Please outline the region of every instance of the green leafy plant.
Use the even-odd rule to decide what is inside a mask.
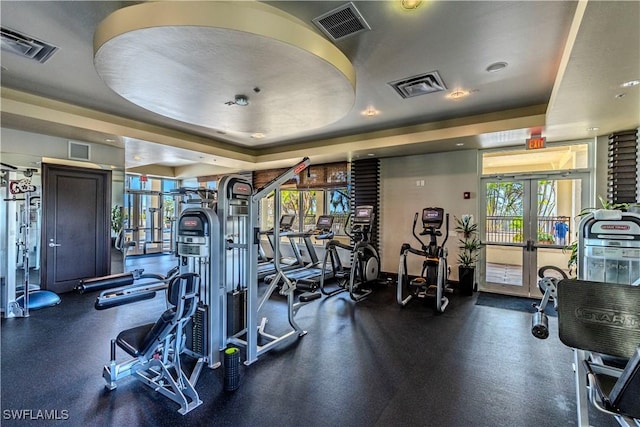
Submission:
[[[455,217],[456,225],[455,230],[463,236],[459,240],[459,246],[458,261],[461,267],[470,268],[474,267],[478,259],[480,250],[482,245],[477,236],[478,231],[478,227],[476,223],[473,223],[471,215],[463,215],[461,218]]]
[[[122,207],[118,205],[114,205],[111,211],[111,228],[117,236],[123,228],[124,219],[122,209]]]

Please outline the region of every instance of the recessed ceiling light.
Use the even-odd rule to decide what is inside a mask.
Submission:
[[[132,157],[134,158],[133,159],[137,161],[141,160],[141,157],[137,155],[136,155]]]
[[[368,153],[367,156],[372,157],[376,155],[373,153]]]
[[[508,66],[508,63],[504,62],[496,62],[494,63],[489,65],[486,69],[487,72],[496,72],[502,70]]]
[[[467,91],[458,89],[453,91],[447,95],[447,98],[452,99],[459,99],[465,97],[469,95],[469,92]]]
[[[401,0],[401,5],[403,9],[408,10],[414,10],[418,8],[422,2],[421,0]]]
[[[106,137],[105,142],[115,142],[115,139],[111,138],[107,138]]]
[[[598,131],[599,129],[599,127],[591,127],[587,128],[587,131]]]
[[[624,93],[620,93],[616,95],[615,94],[615,98],[619,99],[624,97],[625,96],[627,95]]]
[[[455,145],[459,147],[462,146],[464,146],[464,143],[456,143]]]
[[[258,132],[251,134],[251,138],[257,139],[261,139],[265,137],[265,134]]]
[[[625,82],[620,85],[622,87],[631,87],[635,86],[640,85],[640,80],[632,80]]]
[[[368,107],[367,109],[362,112],[362,115],[369,117],[371,117],[375,116],[379,114],[379,111],[372,107]]]

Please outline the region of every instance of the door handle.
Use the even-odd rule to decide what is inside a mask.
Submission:
[[[50,242],[48,244],[49,247],[60,247],[61,245],[62,244],[58,244],[54,242],[54,239],[50,239]]]

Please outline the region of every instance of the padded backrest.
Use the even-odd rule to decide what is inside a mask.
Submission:
[[[156,349],[157,341],[161,341],[177,327],[185,323],[193,314],[195,310],[198,296],[197,293],[198,280],[199,276],[194,273],[186,273],[174,277],[169,283],[167,291],[167,301],[174,306],[165,311],[149,331],[145,337],[140,349],[140,353],[145,354]]]
[[[569,347],[621,357],[630,358],[640,343],[640,287],[618,284],[586,281],[569,279],[564,279],[558,283],[557,289],[558,301],[558,320],[560,340]]]
[[[196,288],[198,275],[194,273],[185,273],[174,277],[169,283],[167,291],[167,300],[172,306],[177,307],[180,301],[188,295],[194,294],[197,290]],[[192,296],[185,300],[184,308],[182,313],[177,313],[178,316],[183,316],[185,312],[191,308],[191,304],[195,302],[195,296]]]

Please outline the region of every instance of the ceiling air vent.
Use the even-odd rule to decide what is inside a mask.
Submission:
[[[313,19],[312,22],[320,28],[331,40],[336,41],[361,32],[366,31],[371,29],[353,3],[350,2]]]
[[[7,28],[5,27],[0,27],[0,37],[2,50],[14,53],[24,57],[30,59],[43,63],[49,59],[58,48],[50,44],[33,38],[29,36]]]
[[[406,78],[388,83],[389,85],[393,87],[402,98],[408,98],[431,93],[445,91],[447,89],[442,79],[437,71],[433,71],[428,73]]]

